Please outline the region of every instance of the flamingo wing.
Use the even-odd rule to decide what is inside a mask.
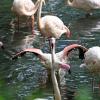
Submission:
[[[43,57],[43,52],[39,49],[33,48],[30,48],[26,49],[18,53],[11,58],[14,59],[18,58],[18,56],[23,56],[26,52],[30,52],[33,53],[43,60],[44,60]]]
[[[69,55],[69,54],[72,50],[77,49],[79,50],[79,59],[84,59],[84,54],[87,50],[87,48],[81,45],[77,44],[73,44],[71,45],[70,45],[66,47],[63,49],[63,53],[62,58],[64,58]]]
[[[33,2],[30,0],[25,0],[23,5],[26,10],[26,11],[30,11],[33,10],[34,6],[35,6]]]
[[[98,9],[99,8],[100,10],[100,1],[98,0],[87,0],[89,6],[93,9]]]
[[[33,4],[32,0],[14,0],[13,5],[11,9],[13,11],[19,15],[22,16],[23,15],[27,16],[31,16],[34,15],[38,8],[39,4],[40,1],[38,0],[37,1],[34,6],[34,2]]]

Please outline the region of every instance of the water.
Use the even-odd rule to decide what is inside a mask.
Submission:
[[[19,59],[17,60],[11,60],[11,57],[17,52],[25,48],[34,47],[43,49],[44,51],[48,51],[48,41],[43,47],[40,43],[41,40],[42,42],[42,38],[39,34],[33,38],[30,28],[29,29],[25,22],[21,26],[19,34],[15,32],[17,26],[12,25],[11,22],[15,19],[15,15],[10,11],[11,6],[13,1],[12,0],[6,1],[8,0],[2,0],[4,1],[0,1],[0,40],[4,42],[6,50],[4,51],[0,50],[0,100],[33,100],[36,98],[44,98],[49,100],[53,100],[53,90],[52,85],[45,86],[44,84],[39,84],[44,82],[45,84],[45,80],[47,77],[47,71],[39,61],[39,60],[36,56],[31,54],[32,53],[27,53],[23,58],[19,57]],[[57,40],[56,47],[56,51],[60,51],[61,50],[66,46],[73,43],[78,43],[87,47],[89,47],[97,45],[99,46],[100,40],[99,36],[100,32],[100,11],[95,11],[93,16],[92,16],[88,18],[85,17],[85,12],[68,7],[66,5],[64,0],[49,0],[46,2],[47,4],[43,9],[43,15],[50,14],[56,15],[57,16],[63,20],[65,24],[69,26],[72,33],[72,37],[70,39],[66,39],[63,35],[60,40]],[[72,71],[72,75],[70,75],[66,74],[65,79],[66,79],[66,83],[65,85],[61,87],[62,95],[63,100],[66,100],[66,96],[70,100],[72,100],[74,96],[77,100],[81,100],[82,95],[83,93],[83,99],[82,100],[99,100],[100,98],[100,89],[98,85],[100,80],[97,77],[95,80],[95,85],[94,94],[92,91],[92,84],[91,79],[92,81],[92,76],[90,75],[86,69],[83,69],[79,68],[79,64],[80,65],[82,61],[78,59],[78,51],[76,51],[73,56],[71,56],[69,60],[72,67],[71,69]],[[35,27],[37,33],[39,33],[37,29],[37,27]],[[84,98],[84,95],[86,95],[87,98]]]

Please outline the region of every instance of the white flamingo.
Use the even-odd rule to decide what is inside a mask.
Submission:
[[[34,15],[38,8],[40,0],[37,0],[37,1],[34,6],[34,2],[33,4],[32,0],[14,0],[13,3],[11,10],[18,16],[18,30],[19,28],[19,16],[24,16],[31,17],[32,21],[32,32],[34,32]]]
[[[84,67],[88,69],[89,72],[93,75],[92,82],[92,90],[94,93],[94,75],[99,76],[100,76],[100,47],[99,46],[95,46],[90,48],[85,52],[84,57],[84,63],[80,65],[80,67]]]
[[[42,0],[41,1],[41,2],[39,6],[38,13],[37,11],[38,15],[37,13],[38,26],[40,31],[43,36],[49,38],[53,37],[57,39],[59,39],[62,34],[65,33],[66,33],[66,34],[69,38],[70,34],[70,32],[68,28],[66,27],[68,26],[65,26],[61,19],[60,20],[57,16],[47,15],[43,17],[41,17],[42,4]]]
[[[100,0],[67,0],[67,4],[72,7],[85,10],[88,14],[88,15],[91,14],[91,11],[96,9],[100,9]]]
[[[100,74],[100,47],[96,46],[90,48],[85,52],[84,57],[84,63],[79,66],[81,67],[85,67],[93,74]]]
[[[37,55],[35,56],[38,56],[44,64],[44,65],[47,69],[51,69],[51,75],[54,88],[55,98],[55,100],[61,100],[60,90],[59,89],[57,81],[55,74],[55,71],[59,71],[59,73],[61,68],[62,68],[66,70],[69,70],[70,69],[70,65],[68,63],[68,56],[71,51],[75,49],[79,49],[80,53],[79,51],[79,56],[81,59],[83,55],[86,50],[86,48],[82,46],[77,44],[73,44],[66,47],[61,51],[57,53],[55,53],[55,39],[54,39],[50,41],[52,45],[52,54],[48,53],[43,53],[40,49],[32,48],[26,49],[18,53],[14,56],[13,55],[13,59],[18,58],[18,56],[22,56],[27,52],[31,52],[35,54]]]

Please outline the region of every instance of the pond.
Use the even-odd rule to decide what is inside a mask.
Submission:
[[[47,52],[48,50],[48,43],[47,41],[44,45],[41,41],[43,40],[40,34],[37,35],[33,37],[31,33],[31,29],[27,26],[25,21],[21,21],[23,22],[20,27],[20,31],[16,33],[17,26],[12,24],[12,23],[15,19],[16,16],[11,12],[11,8],[13,0],[1,0],[0,3],[0,41],[2,41],[3,42],[6,49],[4,51],[0,50],[0,100],[33,100],[37,98],[42,98],[50,100],[54,100],[53,97],[53,91],[52,84],[46,85],[40,83],[44,82],[47,77],[47,71],[40,62],[38,58],[34,55],[31,53],[27,53],[24,57],[20,57],[16,60],[12,60],[11,58],[16,52],[20,51],[25,48],[33,48],[31,47],[39,48]],[[100,11],[95,11],[93,15],[87,18],[85,16],[85,12],[81,11],[77,9],[71,8],[66,5],[66,0],[48,0],[43,8],[42,16],[49,14],[55,15],[62,19],[65,24],[65,25],[69,26],[70,29],[72,34],[71,38],[67,39],[66,39],[64,35],[56,42],[56,52],[60,51],[61,50],[66,46],[73,43],[77,43],[86,46],[87,48],[98,45],[99,47],[100,41]],[[79,67],[82,62],[78,57],[78,51],[77,51],[73,53],[69,59],[71,67],[72,74],[70,76],[67,72],[65,78],[66,82],[66,84],[61,87],[62,100],[74,100],[73,97],[76,100],[100,100],[100,96],[99,77],[95,77],[95,83],[94,91],[92,91],[92,75],[85,69],[83,69]],[[35,33],[39,33],[38,28],[37,30],[36,23],[35,24]]]

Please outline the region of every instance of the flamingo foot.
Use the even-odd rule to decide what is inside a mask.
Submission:
[[[32,31],[32,35],[35,35],[35,33],[33,29]]]

